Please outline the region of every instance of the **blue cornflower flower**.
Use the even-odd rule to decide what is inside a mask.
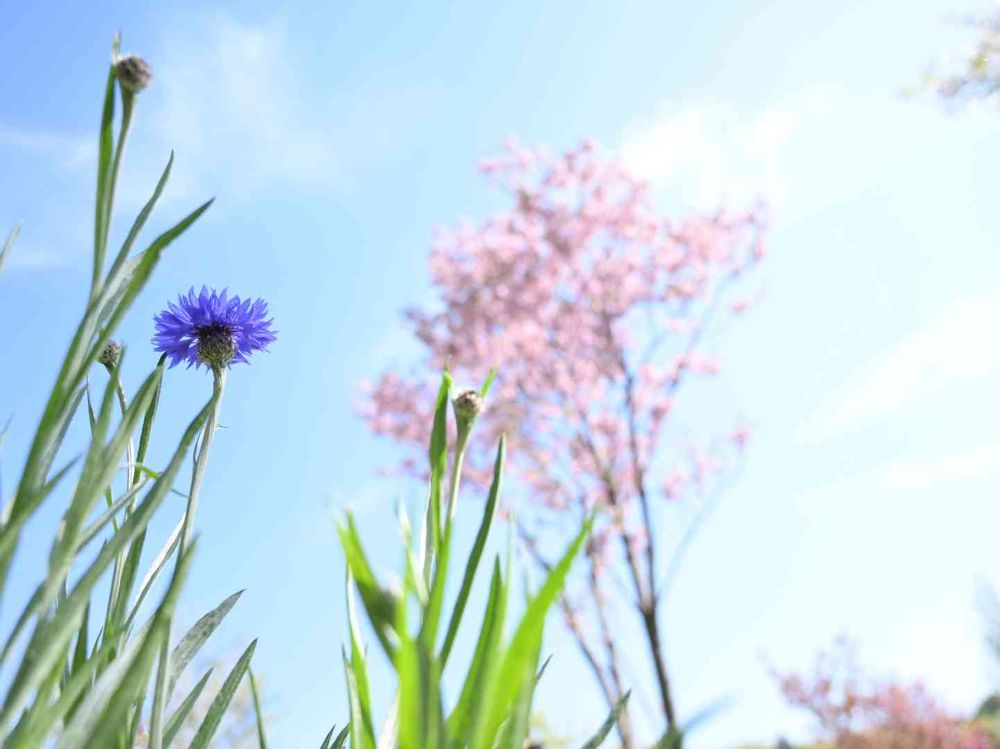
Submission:
[[[166,354],[172,368],[182,362],[199,367],[203,364],[215,371],[236,362],[247,363],[251,354],[259,350],[267,351],[267,346],[277,338],[271,327],[273,320],[267,318],[267,304],[263,299],[243,300],[236,296],[229,297],[226,289],[220,293],[203,287],[197,296],[193,286],[187,295],[179,295],[177,305],[168,301],[168,308],[154,317],[156,332],[152,340],[155,349]]]

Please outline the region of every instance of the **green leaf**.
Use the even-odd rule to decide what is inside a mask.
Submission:
[[[481,398],[485,398],[495,378],[497,371],[495,367],[489,371],[486,379],[480,389],[479,393]]]
[[[523,680],[509,715],[501,726],[502,736],[498,745],[499,749],[522,749],[526,743],[530,730],[531,708],[537,683],[545,669],[547,664],[538,669],[537,665],[540,655],[541,642],[539,637],[537,646],[528,662],[528,668],[532,674],[533,678]]]
[[[349,570],[353,577],[367,614],[378,639],[388,657],[393,659],[394,647],[391,639],[394,635],[393,630],[398,602],[392,594],[379,585],[365,553],[352,515],[348,514],[346,525],[342,523],[337,527]]]
[[[173,650],[170,660],[171,670],[166,693],[168,700],[178,679],[190,661],[212,634],[239,599],[244,591],[240,590],[228,597],[215,608],[201,617],[182,638]]]
[[[167,679],[170,668],[170,622],[168,620],[167,635],[161,643],[159,648],[156,675],[153,685],[153,695],[149,715],[149,724],[147,742],[149,749],[164,749],[164,740],[165,725],[164,718],[168,700],[166,692]],[[133,721],[138,718],[138,714]]]
[[[39,595],[33,596],[0,657],[0,662],[6,659],[12,645],[27,619],[39,615],[49,608],[67,577],[70,567],[80,548],[79,534],[82,523],[117,471],[138,415],[136,408],[127,411],[110,442],[105,446],[104,440],[114,408],[115,390],[113,381],[108,381],[99,415],[95,423],[93,436],[76,489],[62,519],[59,532],[54,541],[50,552],[47,573]],[[151,395],[152,382],[156,376],[152,374],[140,389],[133,405],[141,410],[143,401]]]
[[[157,610],[149,627],[129,644],[123,654],[114,660],[87,695],[76,714],[56,744],[57,749],[82,749],[99,746],[112,746],[122,727],[127,725],[127,719],[135,699],[146,689],[156,656],[169,634],[169,626],[179,594],[190,567],[192,555],[186,555],[177,566],[163,600]]]
[[[144,382],[108,444],[103,443],[114,407],[115,397],[114,377],[108,381],[91,444],[75,491],[61,521],[60,528],[49,555],[48,570],[41,597],[33,601],[31,615],[38,615],[49,607],[69,573],[71,565],[81,546],[80,528],[100,496],[104,493],[118,470],[132,432],[147,401],[151,396],[154,383],[158,376],[154,373]]]
[[[92,287],[95,291],[101,275],[106,248],[107,222],[107,207],[110,196],[110,176],[113,145],[114,89],[115,79],[114,66],[111,66],[107,80],[100,128],[95,215],[95,230]]]
[[[336,724],[334,724],[326,735],[321,745],[320,749],[329,749],[331,742],[333,739],[334,733],[336,730]]]
[[[96,359],[110,336],[110,332],[116,328],[138,294],[143,288],[166,248],[189,228],[212,204],[214,200],[209,200],[193,211],[175,225],[158,236],[146,249],[124,264],[119,274],[122,278],[117,282],[109,282],[100,299],[100,311],[98,319],[104,323],[104,334],[99,337],[91,352],[90,360]]]
[[[674,728],[670,728],[667,732],[651,749],[681,749],[683,742],[683,733]]]
[[[125,556],[117,588],[113,591],[115,595],[108,619],[110,629],[114,631],[128,631],[134,616],[148,589],[146,585],[151,583],[161,569],[153,564],[153,579],[147,578],[143,583],[135,606],[123,626],[123,620],[128,601],[131,596],[142,555],[147,532],[143,531],[132,542]],[[132,481],[137,484],[145,472],[142,463],[145,459],[151,434],[152,424],[157,410],[162,387],[165,355],[162,355],[156,368],[161,373],[143,419]],[[167,557],[173,552],[173,546],[167,550]],[[154,473],[151,478],[159,478]],[[160,563],[166,562],[166,557]]]
[[[452,612],[441,653],[442,669],[446,664],[458,630],[489,533],[500,495],[504,468],[506,440],[505,436],[501,436],[494,465],[493,478],[479,528],[467,561],[459,593]]]
[[[190,749],[206,749],[209,745],[248,667],[256,646],[255,639],[243,653],[227,677],[211,705],[189,748]],[[186,560],[187,553],[183,556]]]
[[[4,590],[11,560],[18,542],[21,529],[46,497],[77,461],[72,461],[52,479],[47,479],[47,474],[64,439],[72,419],[84,396],[85,388],[77,388],[67,402],[56,403],[57,393],[53,393],[36,433],[12,501],[4,510],[3,524],[0,528],[0,598]]]
[[[163,501],[183,462],[184,455],[207,418],[211,402],[195,418],[188,427],[160,480],[156,481],[142,502],[98,554],[95,559],[79,579],[63,605],[50,618],[38,623],[30,641],[24,658],[6,693],[0,716],[0,733],[2,733],[65,651],[84,609],[88,605],[91,592],[104,572],[121,550],[146,526]]]
[[[388,714],[380,729],[376,745],[377,749],[395,749],[397,744],[399,725],[399,694],[397,688],[396,693],[390,706]]]
[[[356,672],[346,652],[342,649],[342,658],[344,667],[350,714],[350,732],[352,749],[374,749],[374,737],[369,727],[365,722]]]
[[[150,566],[142,582],[138,593],[123,627],[124,632],[128,632],[131,628],[143,602],[150,589],[178,545],[183,526],[184,518],[182,517],[172,532],[170,536]],[[144,531],[140,536],[146,535]]]
[[[338,735],[331,744],[331,749],[340,749],[345,746],[351,725],[347,724]]]
[[[428,453],[430,476],[428,510],[426,520],[428,528],[427,547],[424,551],[424,572],[426,581],[430,586],[430,573],[434,554],[439,551],[441,543],[442,521],[442,483],[447,467],[447,427],[449,400],[449,395],[452,385],[452,377],[446,370],[443,374],[436,401],[433,424]]]
[[[486,691],[487,679],[499,656],[508,592],[502,576],[499,559],[494,562],[490,588],[482,625],[472,659],[457,703],[448,720],[448,734],[452,744],[462,747],[466,746],[474,728]]]
[[[331,743],[328,743],[335,729],[335,725],[330,731],[325,740],[321,749],[342,749],[344,746],[349,735],[350,729],[350,723],[347,724],[337,735],[332,741]]]
[[[110,505],[88,526],[81,532],[77,542],[75,554],[79,554],[101,531],[110,522],[114,519],[117,513],[137,496],[146,485],[141,482],[134,485]]]
[[[151,435],[153,423],[158,409],[159,401],[162,389],[163,379],[162,374],[157,383],[155,391],[144,418],[140,433],[140,437],[137,449],[136,458],[137,463],[136,474],[133,478],[134,482],[139,479],[139,465],[143,463],[145,459]],[[166,354],[162,354],[157,364],[157,369],[162,370],[164,369]]]
[[[9,233],[0,251],[0,272],[1,272],[9,257],[9,253],[21,230],[22,226],[19,222]]]
[[[68,724],[75,715],[84,699],[92,689],[95,677],[110,659],[112,653],[110,647],[98,650],[79,667],[64,686],[60,687],[59,696],[55,703],[46,707],[37,701],[25,715],[31,716],[28,722],[23,715],[16,733],[8,739],[12,746],[37,744],[49,736],[52,727],[62,720]]]
[[[165,728],[163,746],[168,748],[183,725],[185,720],[192,710],[214,671],[210,668],[186,696],[171,716]]]
[[[452,526],[451,518],[445,520],[445,528],[443,540],[440,546],[434,563],[433,580],[426,607],[424,611],[419,638],[422,652],[430,655],[434,649],[437,630],[442,610],[450,558]]]
[[[111,282],[116,275],[118,270],[128,257],[134,243],[149,217],[169,178],[175,154],[171,151],[168,161],[155,187],[152,195],[138,214],[125,240],[116,257],[109,272],[107,281]]]
[[[74,674],[82,667],[87,659],[88,645],[88,631],[90,612],[90,605],[88,601],[82,616],[80,628],[77,635],[77,639],[71,666],[71,670]]]
[[[584,744],[582,749],[598,749],[621,718],[626,708],[630,695],[630,691],[628,691],[616,702],[607,718],[593,737]]]
[[[265,730],[265,720],[259,686],[252,669],[248,668],[248,676],[251,687],[258,738],[258,745],[259,749],[267,749],[267,744]]]
[[[533,683],[545,618],[550,607],[561,591],[572,563],[594,524],[590,517],[557,564],[553,567],[539,591],[530,600],[512,639],[506,648],[500,666],[488,678],[487,690],[472,746],[476,749],[491,749],[505,720],[509,717],[518,697],[528,681]]]
[[[353,591],[354,587],[350,570],[348,569],[346,588],[346,598],[351,644],[351,665],[359,710],[359,714],[351,717],[352,724],[358,726],[356,730],[361,732],[364,747],[374,749],[375,743],[375,735],[372,716],[370,690],[364,653],[361,644],[361,637]]]

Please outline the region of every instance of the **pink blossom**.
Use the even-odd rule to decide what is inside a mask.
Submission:
[[[360,411],[374,431],[410,446],[422,471],[437,372],[446,364],[459,382],[478,382],[493,368],[499,370],[466,458],[473,483],[488,484],[497,438],[508,435],[508,474],[513,480],[518,519],[556,544],[577,531],[587,511],[603,510],[592,540],[594,569],[633,577],[630,585],[649,601],[656,598],[654,574],[649,574],[661,520],[648,498],[661,494],[674,499],[705,485],[728,466],[729,457],[705,446],[684,447],[685,470],[669,472],[678,460],[665,439],[682,440],[684,431],[670,428],[689,381],[716,374],[722,365],[704,333],[732,312],[730,294],[738,292],[762,255],[765,221],[763,209],[666,218],[655,209],[647,186],[589,140],[561,155],[530,149],[511,138],[504,153],[480,163],[481,173],[504,194],[506,211],[435,232],[429,259],[430,278],[438,299],[433,306],[408,310],[405,318],[427,353],[415,377],[386,372]],[[621,587],[629,605],[637,598]],[[642,566],[628,556],[647,556]]]
[[[781,692],[790,704],[810,711],[816,718],[825,737],[833,741],[836,749],[991,749],[994,745],[985,728],[974,721],[963,721],[940,706],[920,682],[905,683],[872,679],[862,674],[856,664],[854,647],[841,637],[831,652],[821,654],[811,674],[775,673]]]
[[[509,140],[505,153],[481,163],[481,170],[509,196],[511,207],[478,223],[467,221],[436,231],[428,266],[440,302],[431,309],[410,309],[405,316],[428,352],[426,376],[406,377],[391,371],[382,376],[359,409],[374,431],[414,446],[417,455],[422,454],[438,368],[447,364],[459,380],[474,383],[495,367],[500,371],[469,458],[474,473],[486,483],[496,438],[508,434],[510,468],[526,489],[519,515],[531,508],[561,512],[575,503],[628,506],[640,496],[635,471],[656,476],[668,495],[681,487],[676,476],[664,480],[658,461],[664,431],[682,387],[690,377],[718,373],[720,360],[700,343],[714,302],[757,260],[764,231],[763,211],[720,212],[671,220],[656,214],[647,187],[589,141],[559,156]],[[702,483],[722,467],[720,459],[704,450],[693,462],[691,478]]]

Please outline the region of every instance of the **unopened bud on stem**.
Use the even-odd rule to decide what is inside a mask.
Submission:
[[[121,355],[122,347],[119,343],[113,340],[109,340],[98,358],[98,362],[101,364],[110,372],[117,366]]]
[[[483,400],[479,392],[472,390],[465,390],[453,399],[453,408],[460,437],[467,436],[472,424],[483,408]]]
[[[115,64],[115,74],[123,90],[131,94],[137,94],[148,86],[152,77],[152,71],[148,64],[140,57],[136,55],[126,55],[117,57]]]

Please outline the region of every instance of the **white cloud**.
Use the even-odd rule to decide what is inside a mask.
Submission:
[[[242,23],[219,12],[193,24],[168,30],[155,63],[154,85],[161,91],[147,94],[152,103],[144,118],[154,126],[163,150],[173,148],[178,153],[172,181],[174,194],[224,193],[234,199],[260,188],[289,186],[323,188],[338,180],[338,165],[330,133],[315,113],[316,106],[307,100],[308,80],[297,67],[293,46],[281,24],[254,25]]]
[[[884,484],[892,489],[905,490],[923,490],[958,481],[986,478],[1000,473],[1000,442],[975,446],[963,452],[944,455],[918,461],[902,461],[892,464],[884,470]]]
[[[742,114],[732,106],[717,104],[701,104],[663,113],[626,129],[621,148],[622,160],[632,172],[652,181],[679,183],[688,202],[699,207],[712,205],[720,199],[747,201],[765,195],[772,201],[783,199],[788,189],[786,177],[779,170],[776,154],[793,134],[799,123],[798,113],[790,110],[773,110],[751,115]]]
[[[155,68],[152,87],[141,96],[116,199],[118,214],[133,215],[145,202],[172,149],[177,152],[171,179],[161,204],[176,202],[191,203],[212,195],[224,196],[228,202],[253,197],[263,189],[299,188],[321,190],[343,182],[333,145],[334,139],[302,92],[309,89],[282,24],[244,25],[222,13],[198,15],[194,21],[165,28],[159,47],[141,50]],[[22,127],[0,122],[0,153],[13,152],[74,173],[85,191],[78,200],[65,200],[67,206],[88,206],[92,184],[88,176],[96,163],[96,133],[87,136]],[[72,261],[60,252],[19,243],[12,252],[8,268],[37,269],[65,266]],[[73,218],[63,224],[59,243],[68,247],[86,246],[90,236],[90,210],[71,208]]]
[[[47,158],[62,166],[71,168],[90,164],[94,159],[96,152],[95,140],[83,137],[36,130],[29,130],[0,123],[0,148],[10,149]]]
[[[5,266],[6,271],[19,269],[28,270],[43,270],[66,267],[69,263],[69,259],[63,254],[42,248],[28,247],[16,242],[15,246],[11,248],[9,258]]]
[[[952,139],[991,132],[994,125],[992,112],[968,113],[960,119],[951,118],[937,108],[905,101],[901,96],[857,97],[838,85],[817,83],[781,100],[743,107],[728,103],[690,101],[669,102],[651,114],[634,121],[624,129],[618,150],[629,169],[661,186],[672,187],[682,203],[695,209],[712,208],[721,201],[743,204],[761,197],[776,208],[777,221],[797,221],[869,189],[875,176],[888,165],[911,154],[923,154],[946,138]]]
[[[961,299],[937,319],[898,342],[875,360],[861,368],[861,374],[807,420],[802,436],[806,441],[817,442],[857,429],[903,409],[918,399],[947,387],[978,380],[1000,371],[1000,342],[995,335],[996,322],[1000,317],[1000,295],[993,294]]]

